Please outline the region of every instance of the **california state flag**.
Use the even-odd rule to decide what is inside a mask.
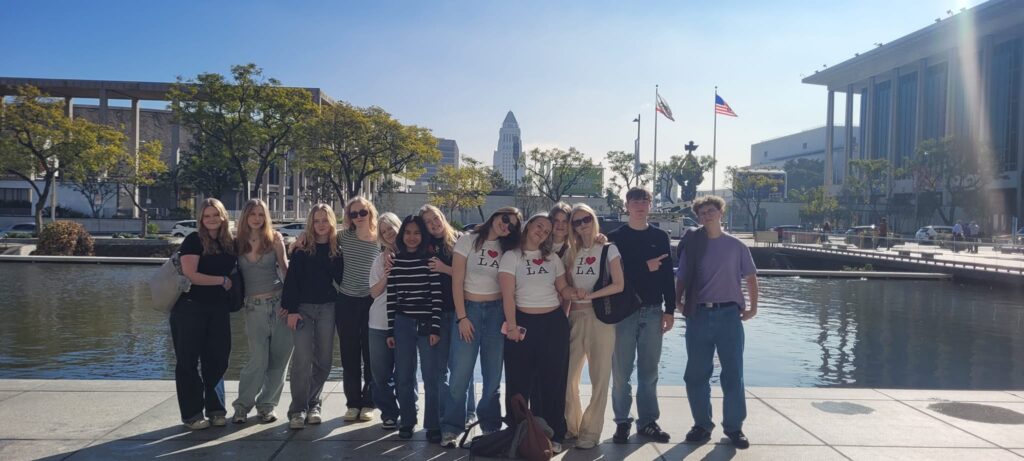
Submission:
[[[667,103],[660,95],[656,95],[656,111],[662,114],[671,121],[675,121],[674,120],[671,109]]]

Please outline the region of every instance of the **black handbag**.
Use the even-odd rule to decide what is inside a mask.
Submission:
[[[600,321],[606,324],[615,324],[637,311],[642,304],[642,299],[636,291],[632,283],[624,275],[624,289],[618,293],[593,299],[592,304],[595,315]],[[602,249],[599,277],[592,290],[595,292],[612,283],[607,258],[608,249],[609,245],[604,245]]]
[[[245,291],[244,286],[244,280],[241,273],[241,267],[236,262],[236,267],[228,277],[230,280],[232,285],[229,291],[230,298],[229,311],[232,312],[237,312],[241,310],[244,305],[244,295]]]

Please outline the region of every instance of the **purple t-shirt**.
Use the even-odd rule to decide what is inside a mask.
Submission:
[[[741,284],[743,278],[757,272],[749,249],[738,239],[728,234],[723,233],[719,238],[709,239],[705,256],[701,262],[696,283],[697,290],[696,301],[700,303],[714,303],[737,302],[741,307],[745,307]],[[686,254],[685,250],[681,253],[676,275],[677,279],[684,280],[686,264]]]

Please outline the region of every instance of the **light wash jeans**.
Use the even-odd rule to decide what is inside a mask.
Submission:
[[[616,324],[616,339],[612,362],[612,399],[615,424],[634,422],[630,414],[633,401],[631,381],[635,360],[637,372],[637,384],[636,399],[638,417],[636,421],[638,429],[658,420],[660,413],[657,397],[658,367],[662,349],[662,318],[663,312],[660,305],[641,306],[635,313]]]
[[[280,294],[274,296],[260,299],[246,298],[244,309],[246,334],[249,347],[249,360],[240,374],[238,397],[232,404],[236,411],[246,414],[255,406],[261,412],[270,412],[278,405],[284,384],[286,370],[294,347],[293,332],[288,328],[286,318],[279,316]]]
[[[394,378],[395,360],[394,350],[387,346],[387,330],[368,328],[369,341],[370,363],[372,371],[373,387],[371,395],[376,408],[381,411],[381,420],[398,420],[399,414]]]
[[[319,304],[300,304],[299,309],[302,319],[302,326],[294,332],[294,350],[292,363],[290,384],[292,400],[288,413],[289,418],[300,413],[304,413],[313,408],[319,409],[321,405],[321,392],[330,372],[332,364],[335,325],[334,320],[334,302]]]
[[[442,432],[458,434],[464,432],[467,419],[467,392],[473,396],[472,384],[477,357],[480,357],[483,385],[483,392],[476,409],[481,428],[487,433],[501,429],[500,386],[502,377],[505,337],[500,331],[504,318],[504,313],[501,300],[485,302],[466,301],[466,315],[474,326],[473,341],[467,342],[461,339],[454,317],[450,323],[451,333],[450,347],[447,352],[450,375],[448,392],[443,397]]]
[[[686,346],[688,358],[684,376],[689,404],[695,424],[709,431],[713,430],[710,381],[713,371],[713,359],[716,349],[721,366],[720,381],[724,396],[723,409],[723,429],[729,433],[741,430],[746,416],[745,394],[743,375],[743,354],[745,338],[739,305],[734,302],[712,309],[700,307],[686,319]]]

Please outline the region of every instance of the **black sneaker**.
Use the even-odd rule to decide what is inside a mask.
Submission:
[[[613,436],[613,442],[617,444],[623,444],[627,443],[630,433],[631,427],[631,423],[619,423]]]
[[[731,441],[734,446],[739,449],[747,449],[750,445],[749,441],[745,435],[742,431],[736,431],[734,432],[727,432],[725,433]]]
[[[638,430],[638,434],[650,438],[659,443],[668,443],[670,440],[670,435],[662,430],[657,424],[656,422],[652,422]]]
[[[428,443],[439,444],[442,440],[442,432],[439,430],[428,430],[426,436]]]
[[[690,431],[686,435],[685,440],[689,443],[703,443],[709,441],[711,436],[711,433],[702,427],[698,426],[693,426]]]
[[[398,434],[400,438],[405,439],[411,439],[413,436],[414,428],[411,426],[404,426],[399,429]]]

